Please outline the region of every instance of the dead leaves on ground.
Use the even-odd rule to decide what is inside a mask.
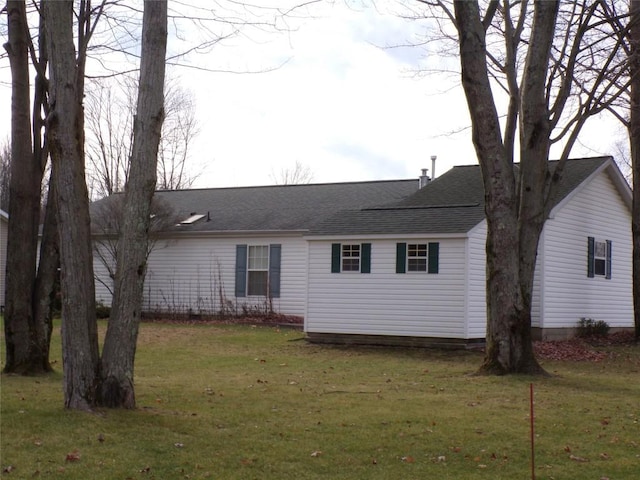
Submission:
[[[542,341],[534,342],[535,353],[538,358],[543,359],[561,361],[567,360],[572,361],[591,361],[596,362],[601,361],[613,354],[594,349],[597,347],[603,347],[619,345],[630,345],[634,343],[633,332],[622,331],[601,337],[593,337],[588,339],[574,338],[568,340],[556,341]]]

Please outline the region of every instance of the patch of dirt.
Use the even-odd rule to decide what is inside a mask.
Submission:
[[[615,352],[609,352],[595,349],[598,347],[604,347],[630,345],[635,345],[635,340],[633,332],[618,332],[610,335],[585,338],[576,338],[560,341],[542,341],[534,342],[534,348],[536,355],[539,359],[554,360],[589,361],[598,362],[615,355]]]

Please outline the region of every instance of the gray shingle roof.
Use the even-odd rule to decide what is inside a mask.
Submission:
[[[383,205],[397,202],[418,190],[418,178],[406,180],[376,181],[360,182],[225,188],[160,191],[155,193],[154,202],[160,210],[168,213],[171,218],[164,231],[199,232],[264,231],[306,231],[319,222],[343,209],[358,209],[369,206]],[[104,233],[106,228],[99,228],[98,218],[108,218],[124,195],[117,194],[92,203],[93,232]],[[203,214],[203,218],[190,225],[175,225],[189,217],[192,213]]]
[[[310,235],[356,235],[379,234],[446,234],[465,233],[485,219],[484,208],[484,192],[481,171],[479,165],[455,166],[409,197],[382,208],[367,208],[336,213],[310,230]],[[598,158],[576,159],[567,161],[561,183],[552,202],[554,206],[611,157],[596,157]],[[550,162],[551,170],[556,162]]]

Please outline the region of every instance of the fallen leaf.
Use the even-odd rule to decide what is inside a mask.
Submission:
[[[97,438],[97,440],[101,443],[103,443],[105,440],[104,434],[100,433]]]
[[[72,462],[79,461],[80,459],[80,454],[78,450],[74,450],[66,455],[66,461],[68,462]]]
[[[16,468],[11,465],[9,465],[3,469],[3,473],[10,473]]]
[[[184,446],[184,444],[179,442],[174,443],[174,445],[176,448],[183,448]]]
[[[401,458],[402,461],[406,463],[415,463],[415,459],[411,456],[405,456]]]
[[[584,462],[588,462],[590,461],[586,458],[573,455],[571,455],[570,454],[569,459],[574,461],[584,463]]]
[[[605,460],[609,460],[610,458],[608,454],[604,452],[599,455],[600,459]]]
[[[322,452],[318,450],[316,451],[315,451],[311,453],[311,457],[318,457],[323,454],[322,453]]]

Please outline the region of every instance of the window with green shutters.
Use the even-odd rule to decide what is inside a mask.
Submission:
[[[371,269],[371,243],[352,244],[352,243],[347,244],[333,243],[331,251],[331,273],[349,272],[370,273]]]
[[[396,273],[419,272],[424,272],[434,274],[439,272],[439,242],[419,243],[410,243],[400,242],[396,244]]]

